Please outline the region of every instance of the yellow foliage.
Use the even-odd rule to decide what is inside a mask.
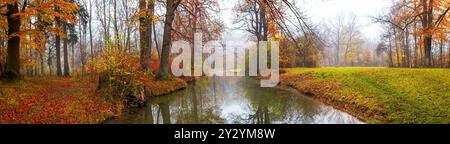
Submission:
[[[74,24],[78,22],[76,14],[80,8],[74,3],[68,2],[64,0],[50,0],[46,1],[42,0],[28,0],[25,8],[19,12],[12,15],[14,17],[21,18],[21,26],[20,31],[9,35],[5,35],[7,34],[8,25],[6,13],[6,7],[0,8],[0,41],[6,41],[10,38],[15,37],[20,37],[21,43],[21,51],[24,51],[28,53],[28,55],[22,54],[21,58],[25,65],[31,61],[36,61],[33,59],[39,59],[34,57],[29,53],[44,53],[46,49],[44,44],[48,41],[45,36],[45,32],[48,32],[65,37],[61,27],[57,26],[52,26],[56,19],[60,19],[60,20],[65,22]],[[17,2],[16,0],[1,0],[0,5],[13,4]],[[6,55],[6,53],[1,52],[0,56]]]

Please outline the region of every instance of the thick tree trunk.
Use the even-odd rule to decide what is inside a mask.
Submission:
[[[53,63],[52,58],[51,54],[52,56],[52,50],[53,49],[49,48],[48,53],[48,57],[47,62],[49,70],[49,74],[51,77],[53,73],[52,70],[52,65]]]
[[[56,64],[57,70],[57,76],[62,76],[63,74],[62,75],[61,62],[61,44],[60,40],[61,42],[61,37],[58,35],[56,35],[55,42],[56,42],[55,47],[56,45],[56,62],[57,66]],[[59,19],[56,20],[56,25],[59,26]]]
[[[68,43],[67,28],[67,24],[63,24],[63,29],[65,36],[63,40],[63,45],[64,57],[63,55],[64,59],[64,76],[66,77],[70,76],[69,62],[68,57]]]
[[[260,3],[261,10],[260,11],[261,22],[262,38],[261,37],[262,41],[268,41],[268,19],[266,17],[266,10],[264,8],[263,9],[261,5],[265,5],[262,3]]]
[[[175,11],[178,6],[180,2],[179,0],[167,0],[166,13],[166,18],[164,28],[163,42],[161,60],[160,69],[158,75],[159,79],[168,79],[170,78],[169,71],[169,63],[171,47],[171,39],[172,25],[174,18]]]
[[[149,34],[148,34],[150,27],[148,27],[148,15],[146,12],[144,17],[143,15],[143,11],[147,12],[146,7],[147,9],[147,5],[146,0],[140,0],[139,3],[139,8],[141,12],[141,15],[139,19],[140,27],[139,25],[140,39],[140,61],[142,69],[147,72],[149,71],[150,63],[150,59],[149,61],[151,50],[149,42]]]
[[[5,73],[8,79],[15,79],[20,78],[20,38],[16,36],[13,37],[12,37],[8,40],[7,49],[7,54],[8,54],[7,58],[6,71]],[[8,37],[15,33],[20,31],[20,24],[21,26],[20,19],[17,17],[13,17],[13,13],[14,14],[19,12],[19,10],[17,2],[14,2],[14,4],[8,4],[7,7],[8,32]]]
[[[429,29],[432,27],[433,15],[433,0],[428,0],[430,1],[424,0],[422,0],[422,4],[424,12],[423,15],[422,21],[422,25],[425,29]],[[426,33],[424,37],[423,43],[424,45],[425,58],[424,62],[426,67],[431,67],[432,65],[432,52],[431,54],[432,46],[432,38],[433,34],[431,33]]]

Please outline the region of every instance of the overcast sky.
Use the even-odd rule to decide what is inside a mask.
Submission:
[[[382,30],[379,24],[374,24],[370,18],[371,16],[375,16],[381,13],[387,9],[391,5],[392,1],[390,0],[299,0],[298,3],[302,5],[301,9],[304,11],[314,24],[324,23],[333,20],[336,15],[340,13],[344,14],[353,13],[357,15],[358,22],[364,37],[373,40],[377,40],[382,31]],[[237,4],[238,0],[221,0],[220,3],[223,10],[221,11],[222,19],[226,24],[228,28],[233,27],[232,22],[235,16],[232,10],[233,6]],[[243,37],[239,36],[243,32],[232,31],[228,29],[225,35],[225,40],[243,40]]]

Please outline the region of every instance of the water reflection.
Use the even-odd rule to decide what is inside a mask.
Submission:
[[[269,88],[261,88],[252,78],[231,78],[218,77],[210,79],[197,81],[191,88],[166,96],[150,99],[148,102],[148,107],[141,109],[133,109],[126,113],[123,118],[108,121],[105,123],[121,123],[144,124],[214,124],[218,123],[257,124],[271,124],[276,123],[297,124],[308,123],[306,124],[323,123],[363,123],[355,118],[347,114],[324,105],[307,97]]]

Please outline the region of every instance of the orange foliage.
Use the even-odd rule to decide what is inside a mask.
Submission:
[[[449,13],[445,13],[448,8],[449,10],[450,6],[450,1],[436,0],[430,2],[421,0],[412,0],[413,4],[413,11],[414,15],[422,16],[421,15],[428,10],[423,8],[426,7],[433,10],[432,15],[433,19],[429,25],[427,26],[423,26],[419,28],[415,31],[412,33],[421,36],[431,35],[432,39],[438,40],[449,41],[448,37],[447,37],[450,32],[450,18]],[[423,24],[419,22],[422,19],[417,19],[417,23]],[[406,1],[403,2],[406,3]]]
[[[16,37],[20,37],[21,43],[21,48],[26,50],[22,50],[21,59],[22,63],[26,66],[35,64],[36,61],[42,61],[41,57],[34,57],[36,56],[29,53],[34,53],[43,54],[46,49],[45,44],[47,40],[45,36],[45,32],[48,32],[65,37],[61,27],[52,25],[57,18],[68,23],[77,23],[77,18],[76,14],[80,8],[76,4],[63,0],[28,0],[26,7],[22,7],[21,12],[13,14],[14,17],[20,18],[22,22],[21,29],[19,32],[10,35],[9,38]],[[2,7],[0,10],[0,41],[6,41],[8,37],[6,33],[8,27],[5,12],[6,14],[6,7]],[[0,5],[4,5],[8,3],[16,3],[18,0],[0,0]],[[4,57],[7,53],[0,52],[0,56]],[[1,64],[5,61],[0,60]]]

